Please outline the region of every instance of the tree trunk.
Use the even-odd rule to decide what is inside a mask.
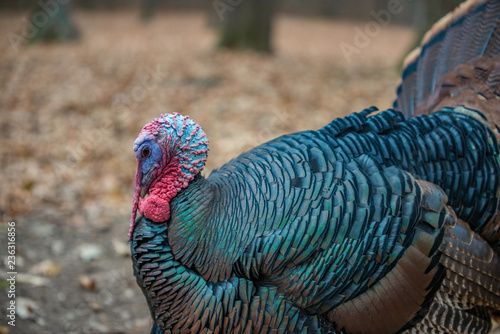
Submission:
[[[272,28],[272,20],[275,8],[275,0],[217,0],[213,2],[214,8],[221,22],[221,36],[218,45],[221,48],[254,50],[261,52],[272,52],[271,42]]]
[[[80,33],[74,24],[71,18],[71,2],[69,1],[60,3],[57,1],[38,1],[30,21],[33,28],[33,33],[29,35],[28,42],[33,43],[40,41],[69,41],[78,39],[80,37]]]
[[[141,8],[140,14],[141,20],[145,23],[149,22],[152,18],[155,12],[155,10],[157,6],[157,0],[142,0],[141,3],[140,10]]]
[[[341,5],[338,0],[323,0],[321,4],[321,13],[325,16],[331,17],[335,17],[338,16]]]

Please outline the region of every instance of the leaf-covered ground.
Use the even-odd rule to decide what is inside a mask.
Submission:
[[[386,108],[391,106],[399,76],[399,61],[412,43],[412,32],[407,28],[391,25],[369,39],[366,47],[346,59],[340,47],[342,42],[354,46],[356,29],[363,30],[366,22],[352,22],[290,17],[279,17],[275,24],[275,55],[269,56],[245,52],[214,52],[217,35],[209,26],[206,14],[167,13],[156,16],[148,25],[141,24],[136,13],[77,13],[76,20],[84,38],[79,43],[24,46],[13,45],[8,37],[21,36],[26,22],[20,13],[0,13],[0,118],[0,240],[2,261],[6,256],[7,222],[16,222],[16,303],[18,310],[15,328],[8,325],[4,312],[9,300],[4,292],[8,285],[2,276],[0,333],[146,333],[150,326],[149,314],[143,296],[136,286],[128,253],[127,235],[133,191],[133,181],[136,164],[132,149],[132,143],[143,125],[159,114],[177,112],[191,116],[203,127],[210,141],[210,152],[206,173],[246,150],[283,133],[322,127],[331,120],[373,105]],[[6,260],[0,271],[4,275]]]

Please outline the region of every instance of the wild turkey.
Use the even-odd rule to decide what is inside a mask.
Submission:
[[[133,146],[138,163],[130,232],[133,266],[138,284],[145,294],[154,322],[153,333],[488,333],[500,309],[500,225],[498,212],[500,193],[499,113],[500,75],[500,2],[492,0],[468,1],[433,27],[424,40],[421,48],[408,56],[394,109],[374,114],[375,107],[333,121],[320,130],[300,132],[280,137],[239,156],[205,178],[200,174],[208,153],[208,141],[200,126],[185,115],[162,115],[144,127]],[[143,215],[136,220],[137,209]]]

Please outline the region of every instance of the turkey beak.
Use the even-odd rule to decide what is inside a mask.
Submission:
[[[131,241],[133,236],[133,234],[135,227],[135,221],[137,213],[140,193],[142,193],[142,190],[140,186],[140,179],[141,181],[140,174],[141,174],[140,169],[140,163],[138,163],[138,164],[135,177],[135,185],[133,203],[131,215],[131,219],[129,229],[128,236],[128,240]]]
[[[146,174],[144,175],[141,171],[141,163],[139,159],[137,163],[137,168],[135,176],[135,184],[133,204],[131,215],[131,219],[130,224],[128,236],[129,241],[133,240],[132,239],[135,226],[135,220],[137,216],[137,210],[138,212],[140,198],[144,198],[147,194],[149,190],[151,182],[149,182],[151,173]]]
[[[140,175],[140,181],[141,179],[140,186],[140,198],[144,198],[147,195],[149,188],[145,183],[144,176],[141,172]]]
[[[140,198],[143,198],[147,196],[150,188],[151,182],[149,173],[145,175],[141,173],[140,190]]]
[[[148,171],[145,175],[141,170],[138,171],[138,175],[140,182],[140,198],[144,198],[148,193],[151,185],[152,183],[152,175],[154,174],[154,170],[152,170]],[[141,166],[137,167],[140,168],[140,167]]]
[[[145,187],[141,187],[140,196],[140,198],[144,198],[146,196],[148,189]]]

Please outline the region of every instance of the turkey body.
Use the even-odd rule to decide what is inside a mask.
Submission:
[[[172,218],[167,225],[156,225],[142,217],[132,243],[138,281],[147,291],[155,319],[174,332],[193,327],[218,332],[243,333],[250,328],[256,332],[288,332],[327,333],[335,323],[352,332],[390,332],[420,320],[444,277],[444,267],[438,265],[442,255],[439,248],[445,237],[445,225],[455,226],[457,220],[452,211],[446,208],[446,195],[436,186],[415,179],[407,170],[422,179],[431,180],[454,195],[449,201],[462,220],[469,221],[478,230],[490,223],[498,205],[499,171],[498,147],[493,131],[474,116],[452,109],[406,120],[402,114],[391,110],[369,117],[370,110],[334,121],[323,129],[287,135],[253,149],[228,163],[205,179],[199,176],[171,202]],[[353,310],[339,310],[339,305],[366,297],[364,306],[383,312],[371,321],[346,321],[344,312],[356,320]],[[417,284],[401,280],[418,276]],[[363,316],[359,305],[352,305]]]
[[[199,127],[175,115],[164,115],[145,126],[134,148],[138,162],[133,217],[138,206],[143,215],[132,224],[130,235],[134,273],[148,303],[154,323],[152,333],[488,333],[500,309],[500,219],[498,214],[500,191],[499,119],[500,63],[497,58],[500,48],[500,1],[471,0],[437,25],[424,42],[421,50],[407,61],[395,106],[399,111],[391,109],[378,113],[373,107],[332,122],[321,129],[282,136],[242,154],[205,178],[199,172],[202,158],[196,158],[190,166],[178,161],[193,161],[192,156],[204,157],[204,136]],[[456,45],[470,35],[474,36],[472,46]]]

